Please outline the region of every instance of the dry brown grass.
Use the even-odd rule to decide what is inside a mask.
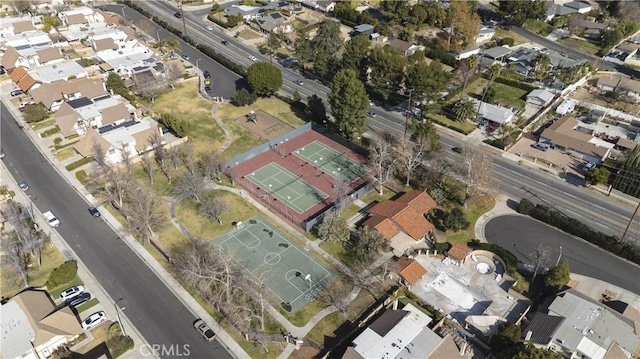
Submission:
[[[29,285],[33,287],[41,287],[45,285],[52,270],[62,264],[65,260],[63,256],[57,248],[51,242],[44,246],[42,257],[42,267],[38,267],[38,263],[33,263],[32,270],[29,275],[30,279]],[[20,276],[6,260],[6,257],[2,256],[0,259],[1,283],[0,285],[2,298],[10,298],[24,289],[24,285]]]

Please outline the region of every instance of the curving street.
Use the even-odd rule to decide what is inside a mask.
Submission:
[[[540,245],[551,248],[551,255],[545,267],[554,266],[560,254],[560,247],[562,247],[562,258],[569,261],[571,272],[601,280],[631,291],[640,295],[640,267],[628,261],[624,260],[581,239],[567,234],[534,219],[519,215],[506,215],[504,216],[496,217],[487,222],[484,229],[487,241],[501,246],[511,251],[523,264],[532,264],[531,255]]]

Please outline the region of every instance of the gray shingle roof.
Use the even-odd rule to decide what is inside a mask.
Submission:
[[[561,324],[566,319],[563,317],[555,316],[542,313],[535,313],[535,314],[529,323],[522,331],[522,338],[526,341],[538,344],[547,344],[552,340],[553,335]]]

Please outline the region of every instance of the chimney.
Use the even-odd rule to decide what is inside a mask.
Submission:
[[[393,305],[393,310],[397,310],[398,304],[398,300],[396,300],[398,299],[394,300]]]
[[[527,332],[525,337],[525,341],[530,341],[530,340],[532,336],[532,331],[530,330],[528,331]]]

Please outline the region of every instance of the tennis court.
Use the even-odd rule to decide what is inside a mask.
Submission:
[[[310,164],[321,169],[325,173],[344,183],[348,184],[365,175],[369,171],[366,167],[346,156],[345,152],[339,152],[316,140],[294,151],[295,155]]]
[[[318,203],[328,198],[328,194],[325,193],[301,179],[302,175],[295,175],[276,163],[272,162],[261,168],[245,176],[247,178],[259,188],[269,193],[295,211],[300,214],[305,212]]]
[[[246,222],[238,223],[235,229],[213,240],[213,243],[227,250],[254,276],[264,282],[284,309],[291,312],[296,312],[308,302],[314,299],[318,293],[322,291],[326,285],[336,277],[332,271],[303,250],[296,244],[258,215]]]

